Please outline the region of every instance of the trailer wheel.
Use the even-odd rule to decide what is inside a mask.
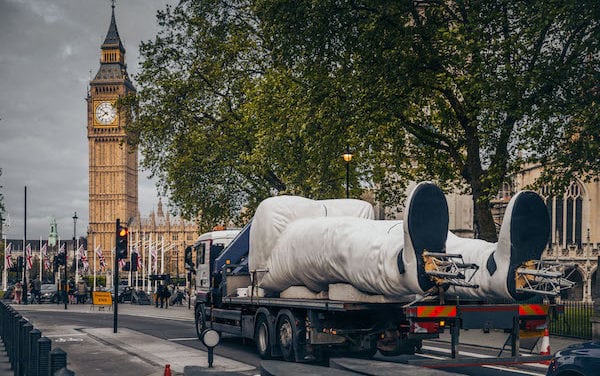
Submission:
[[[279,318],[277,326],[277,334],[278,344],[285,361],[296,361],[295,352],[297,336],[293,315],[288,311],[283,311]]]
[[[206,325],[206,321],[204,313],[204,306],[202,305],[198,305],[195,309],[195,323],[196,331],[198,338],[198,339],[202,340],[202,335],[203,331],[207,328]]]
[[[254,337],[256,345],[257,350],[261,359],[267,360],[272,358],[271,354],[270,331],[268,319],[264,315],[260,314],[257,319],[257,323],[255,327],[255,333]]]

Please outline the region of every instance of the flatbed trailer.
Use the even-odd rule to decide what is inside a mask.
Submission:
[[[523,363],[532,361],[532,357],[519,357],[519,338],[523,335],[530,336],[543,336],[549,307],[542,304],[424,304],[407,306],[407,302],[387,303],[352,302],[323,299],[298,299],[224,296],[216,302],[211,301],[210,294],[199,293],[195,313],[196,329],[199,337],[206,328],[255,341],[258,354],[265,359],[280,357],[288,361],[305,362],[319,360],[332,354],[361,357],[370,357],[378,351],[385,356],[412,354],[419,349],[422,340],[439,338],[439,334],[449,329],[451,336],[451,359],[458,359],[460,343],[460,330],[465,329],[479,329],[485,332],[500,329],[510,334],[511,357],[498,359],[493,362]],[[456,364],[464,364],[464,360]]]

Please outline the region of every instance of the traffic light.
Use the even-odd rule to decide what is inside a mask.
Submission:
[[[128,228],[121,225],[117,225],[116,250],[117,260],[123,259],[127,259],[128,251]]]
[[[185,248],[185,254],[184,258],[185,266],[186,269],[193,269],[192,251],[192,247],[190,246],[189,246]]]
[[[66,255],[65,252],[63,252],[56,255],[56,261],[57,265],[64,265],[66,264],[66,260],[65,259]]]

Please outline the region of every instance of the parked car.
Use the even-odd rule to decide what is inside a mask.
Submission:
[[[131,287],[124,285],[119,285],[118,290],[118,303],[122,303],[126,301],[131,302],[132,295],[132,291]],[[114,298],[114,291],[115,290],[111,289],[111,293],[113,300]]]
[[[57,286],[54,284],[42,284],[40,288],[40,303],[48,302],[51,303],[57,303],[58,301],[58,293]]]
[[[600,341],[593,341],[572,345],[556,353],[550,363],[546,376],[591,376],[599,374],[600,366]]]

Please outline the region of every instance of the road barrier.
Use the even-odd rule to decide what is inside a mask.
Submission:
[[[42,337],[42,333],[30,323],[12,307],[4,302],[0,302],[0,335],[10,362],[14,376],[42,376],[65,375],[74,375],[73,372],[67,369],[67,355],[62,349],[58,348],[52,350],[52,341],[46,337]]]

